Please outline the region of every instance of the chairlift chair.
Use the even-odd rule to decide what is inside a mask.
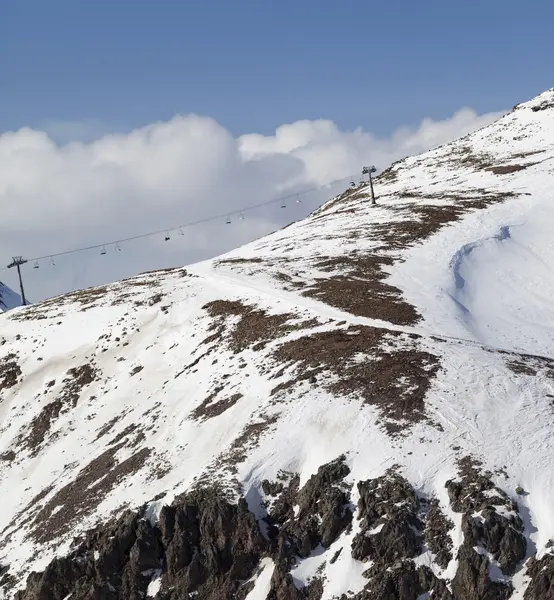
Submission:
[[[227,216],[226,224],[231,224],[231,220],[230,215],[228,218]]]
[[[169,233],[166,233],[165,238],[164,238],[166,242],[170,240],[170,238]]]
[[[283,200],[282,205],[281,203],[281,208],[285,208],[287,207],[286,205],[286,201]]]
[[[102,249],[100,254],[102,255],[106,255],[107,252],[105,247],[105,245]]]
[[[39,268],[39,264],[38,261],[35,261],[35,263],[33,267],[34,269],[38,269]]]

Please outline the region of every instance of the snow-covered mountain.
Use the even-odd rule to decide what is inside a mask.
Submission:
[[[0,313],[11,309],[16,307],[21,306],[21,297],[12,290],[7,286],[0,281]]]
[[[181,269],[146,274],[112,285],[76,292],[3,315],[0,319],[0,581],[3,597],[21,600],[115,598],[283,600],[296,599],[518,599],[554,599],[554,246],[550,231],[554,218],[554,90],[549,90],[480,131],[425,154],[400,161],[381,174],[376,181],[377,206],[370,206],[368,187],[349,188],[306,219],[219,258]]]

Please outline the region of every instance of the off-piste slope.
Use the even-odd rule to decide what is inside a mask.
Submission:
[[[370,206],[367,187],[350,188],[304,220],[217,259],[181,269],[146,274],[108,286],[77,292],[5,314],[0,323],[0,550],[2,594],[9,599],[123,598],[280,600],[299,599],[553,599],[554,477],[554,365],[552,296],[554,255],[548,232],[554,211],[554,94],[552,90],[519,107],[493,125],[453,143],[393,165],[377,181],[378,206]]]

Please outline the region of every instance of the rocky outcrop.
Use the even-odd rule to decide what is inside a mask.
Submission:
[[[352,545],[352,557],[364,561],[370,560],[374,562],[373,569],[377,571],[376,565],[381,565],[385,571],[389,565],[404,559],[412,558],[420,554],[422,549],[421,536],[423,525],[418,517],[420,502],[410,484],[403,478],[391,470],[383,477],[357,483],[360,497],[358,504],[358,516],[361,521],[360,525],[361,531],[354,539]]]
[[[548,553],[539,560],[535,558],[531,558],[527,565],[527,576],[531,579],[524,595],[524,600],[554,600],[554,555]]]
[[[170,600],[188,598],[191,593],[199,600],[216,600],[220,598],[241,598],[238,590],[242,582],[252,575],[262,556],[270,550],[244,500],[236,504],[230,503],[215,490],[202,490],[185,496],[172,506],[163,508],[157,525],[153,525],[139,513],[126,513],[111,525],[100,527],[90,533],[69,556],[53,560],[43,573],[29,575],[26,589],[17,595],[17,600],[62,600],[71,594],[72,600],[111,599],[139,600],[145,597],[147,589],[153,577],[163,572],[159,599]]]
[[[282,530],[286,534],[292,545],[292,552],[301,557],[307,557],[320,544],[325,548],[329,547],[350,524],[352,519],[352,511],[349,506],[350,502],[348,488],[342,481],[351,472],[345,462],[345,456],[320,467],[301,489],[298,489],[299,481],[298,476],[293,477],[286,488],[281,488],[274,483],[264,482],[266,490],[281,490],[268,514],[268,520],[272,527],[273,535],[278,530]]]
[[[481,471],[479,462],[467,457],[459,462],[460,479],[455,481],[447,481],[446,486],[453,510],[463,512],[462,525],[464,540],[458,552],[458,569],[452,583],[452,589],[456,598],[479,598],[495,600],[511,597],[512,589],[511,585],[493,581],[489,577],[490,555],[505,576],[512,575],[520,561],[526,556],[526,540],[523,533],[524,527],[518,512],[518,506],[505,493],[493,484],[490,473]]]
[[[63,600],[71,594],[71,600],[138,600],[153,594],[157,600],[244,600],[253,588],[265,557],[274,561],[268,600],[321,600],[326,583],[325,569],[349,551],[353,559],[366,564],[364,589],[348,596],[348,600],[417,600],[425,595],[440,600],[505,600],[513,594],[511,584],[491,579],[491,562],[503,572],[507,581],[525,555],[523,525],[515,503],[492,483],[490,473],[480,471],[479,463],[468,458],[459,462],[459,478],[445,483],[453,509],[462,513],[463,542],[456,552],[458,567],[452,582],[439,575],[453,557],[452,523],[445,515],[437,499],[423,499],[394,467],[378,478],[357,482],[358,496],[356,523],[358,530],[349,549],[341,535],[349,532],[354,518],[347,478],[351,474],[344,455],[323,466],[301,486],[298,474],[281,472],[276,481],[263,481],[260,491],[265,499],[267,528],[262,529],[243,498],[230,500],[220,487],[201,488],[177,498],[172,505],[163,507],[155,525],[146,516],[146,510],[125,513],[115,521],[89,532],[68,556],[52,561],[44,572],[29,575],[26,589],[17,594],[17,600]],[[525,600],[554,600],[554,558],[550,553],[539,561],[532,558],[528,565],[529,584]],[[303,559],[332,548],[319,567],[302,585],[293,578],[294,569]],[[10,576],[6,564],[0,575]]]

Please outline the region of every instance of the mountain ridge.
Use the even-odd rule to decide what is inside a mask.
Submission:
[[[397,162],[376,178],[377,206],[370,206],[367,185],[351,188],[324,204],[308,218],[218,258],[181,269],[162,271],[48,300],[3,316],[0,367],[0,484],[6,498],[0,529],[3,597],[70,598],[237,598],[250,600],[414,598],[547,598],[554,575],[554,559],[549,546],[554,530],[548,507],[554,495],[551,413],[554,384],[553,320],[548,300],[553,283],[539,264],[554,264],[545,228],[551,208],[554,149],[554,90],[549,90],[487,127],[427,153]]]

